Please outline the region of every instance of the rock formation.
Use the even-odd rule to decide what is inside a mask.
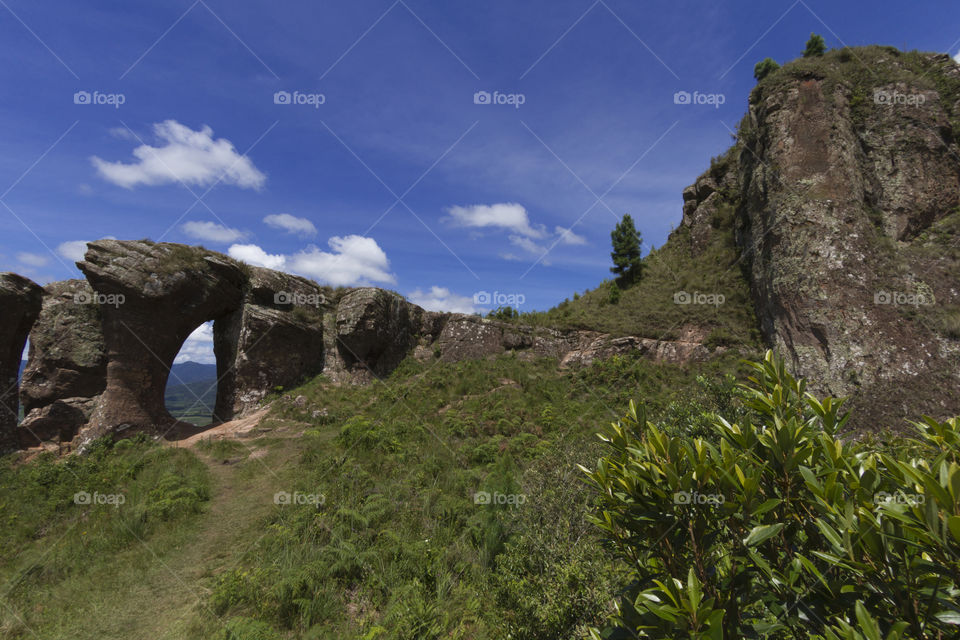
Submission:
[[[42,290],[38,285],[23,277],[13,273],[0,273],[0,454],[6,453],[19,447],[16,432],[19,410],[18,383],[19,369],[24,348],[30,328],[40,312],[42,303]]]
[[[695,253],[698,239],[710,235],[715,212],[721,207],[735,208],[737,241],[747,268],[764,339],[791,359],[794,371],[816,383],[820,392],[852,397],[862,427],[869,427],[882,417],[888,425],[927,412],[940,416],[960,412],[960,346],[956,327],[960,321],[960,253],[956,242],[960,228],[960,67],[946,56],[899,52],[891,48],[871,47],[854,51],[833,51],[822,59],[794,61],[762,81],[754,91],[735,146],[684,193],[684,225],[690,228]]]
[[[201,249],[162,243],[103,240],[89,244],[84,261],[77,264],[98,296],[107,361],[106,388],[91,420],[89,435],[94,437],[122,426],[162,433],[170,428],[170,417],[164,406],[164,393],[170,368],[184,341],[199,324],[225,316],[241,307],[247,270],[239,263],[225,256]]]
[[[51,440],[69,442],[88,421],[99,397],[106,387],[106,357],[101,329],[100,308],[88,283],[83,280],[69,280],[44,286],[42,309],[31,331],[28,364],[23,373],[20,394],[26,416],[21,426],[21,444],[30,446]]]

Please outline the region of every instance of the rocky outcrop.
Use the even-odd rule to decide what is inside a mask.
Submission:
[[[170,367],[185,340],[196,327],[207,321],[221,318],[239,309],[242,303],[247,276],[247,268],[225,256],[198,248],[144,241],[132,242],[103,240],[89,244],[84,261],[77,264],[98,296],[107,361],[106,389],[90,422],[88,437],[94,437],[122,426],[162,433],[171,427],[171,419],[164,406],[164,393]]]
[[[22,377],[20,395],[26,415],[20,428],[22,445],[32,446],[51,439],[69,443],[89,420],[97,399],[106,387],[106,360],[99,308],[92,289],[85,280],[69,280],[44,286],[42,309],[30,333],[30,346],[27,364]]]
[[[248,288],[241,308],[214,322],[214,346],[218,364],[217,406],[214,411],[214,421],[227,421],[258,407],[266,394],[278,387],[288,387],[323,371],[325,355],[324,336],[324,315],[332,313],[332,301],[327,298],[328,290],[307,279],[258,267],[251,267]]]
[[[579,345],[565,354],[559,364],[563,368],[587,366],[598,360],[604,360],[616,355],[622,355],[633,353],[650,358],[655,362],[677,364],[705,361],[711,356],[711,351],[700,342],[682,341],[666,341],[632,336],[614,337],[588,332],[581,332]]]
[[[960,67],[945,56],[901,53],[889,48],[869,47],[852,55],[833,51],[822,59],[795,61],[769,77],[755,89],[735,147],[684,193],[684,221],[694,239],[710,234],[710,220],[721,206],[735,209],[737,241],[748,272],[761,329],[767,342],[789,357],[796,372],[811,380],[818,392],[851,397],[858,426],[897,425],[924,412],[942,416],[960,412],[960,395],[951,392],[960,386],[960,345],[950,323],[960,322],[960,255],[956,244],[960,198]],[[866,64],[872,73],[860,73]]]
[[[424,318],[424,310],[392,292],[376,288],[360,288],[347,293],[339,302],[336,313],[336,343],[337,353],[343,369],[362,377],[370,375],[377,377],[384,376],[394,369],[420,339]]]
[[[42,303],[42,289],[35,283],[19,275],[10,273],[0,273],[0,454],[6,453],[19,447],[16,432],[19,410],[18,383],[19,369],[24,348],[30,329],[40,312]]]

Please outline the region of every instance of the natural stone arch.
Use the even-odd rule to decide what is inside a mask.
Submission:
[[[247,280],[248,268],[225,256],[196,247],[146,241],[128,242],[102,240],[88,244],[85,260],[77,264],[90,283],[99,302],[107,363],[106,388],[85,432],[91,438],[126,427],[157,433],[165,433],[175,422],[165,407],[164,393],[173,361],[190,333],[204,322],[223,318],[241,307]]]
[[[0,455],[17,449],[19,445],[16,431],[19,411],[19,368],[26,341],[30,330],[40,312],[42,303],[42,290],[40,286],[21,276],[11,273],[0,273]]]

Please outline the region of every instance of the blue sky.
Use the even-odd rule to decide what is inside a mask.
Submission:
[[[681,217],[681,191],[724,150],[745,108],[755,62],[769,55],[781,62],[797,57],[811,31],[822,33],[830,47],[876,43],[956,54],[960,46],[960,5],[953,3],[856,2],[794,1],[741,2],[585,0],[451,2],[406,0],[244,2],[220,0],[45,2],[2,0],[0,4],[0,75],[7,90],[0,106],[0,270],[16,271],[42,282],[80,276],[73,265],[81,242],[107,236],[192,243],[336,284],[372,284],[393,289],[429,307],[471,311],[478,291],[522,296],[524,310],[547,308],[609,276],[609,232],[621,214],[632,213],[648,245],[660,246]],[[678,91],[723,95],[723,104],[674,104]]]

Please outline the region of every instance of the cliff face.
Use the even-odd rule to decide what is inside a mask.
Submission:
[[[692,252],[697,251],[697,238],[709,234],[710,210],[722,203],[736,208],[735,231],[765,340],[790,358],[797,373],[818,383],[821,391],[852,398],[861,426],[894,425],[925,412],[940,415],[960,413],[960,232],[960,67],[946,56],[901,53],[887,47],[833,51],[823,58],[795,61],[761,82],[754,91],[734,148],[686,192],[684,224],[691,229]]]

